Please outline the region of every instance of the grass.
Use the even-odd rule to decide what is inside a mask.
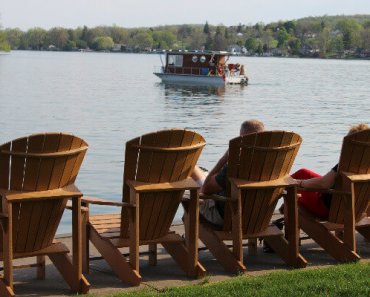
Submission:
[[[370,297],[370,263],[358,263],[354,264],[338,265],[328,268],[274,272],[266,275],[253,277],[248,275],[240,276],[224,281],[215,283],[201,282],[198,285],[166,288],[162,290],[143,289],[131,292],[108,295],[105,297],[122,297],[133,296],[140,297],[159,296],[163,297],[168,296],[200,296],[204,297],[233,296],[281,296],[285,297],[292,296],[296,297],[303,296],[348,296],[348,297],[361,296]]]

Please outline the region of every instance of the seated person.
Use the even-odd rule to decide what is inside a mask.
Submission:
[[[338,164],[337,164],[327,173],[323,176],[320,175],[307,169],[301,169],[296,172],[291,175],[296,181],[300,188],[306,188],[329,189],[334,188],[335,179],[337,174]],[[299,191],[300,195],[298,199],[299,205],[303,207],[319,218],[324,219],[328,218],[331,200],[331,194],[326,193],[312,192]],[[359,124],[351,127],[347,135],[364,130],[369,129],[369,126],[365,124]]]
[[[225,195],[227,179],[227,172],[228,150],[217,163],[213,169],[208,173],[196,166],[192,175],[193,179],[198,182],[201,186],[200,192],[204,194],[210,195],[212,194]],[[206,199],[200,206],[200,213],[208,222],[221,226],[223,225],[224,209],[224,202],[220,201],[215,201],[211,199]],[[264,124],[257,120],[249,120],[242,123],[240,130],[240,136],[263,131],[264,129]]]

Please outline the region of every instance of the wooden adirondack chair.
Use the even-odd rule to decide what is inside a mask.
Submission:
[[[82,274],[81,209],[81,193],[74,184],[76,178],[88,146],[81,138],[61,133],[51,133],[49,134],[37,134],[15,140],[0,146],[0,194],[1,198],[0,211],[0,222],[2,230],[0,238],[0,258],[3,262],[4,270],[3,276],[0,280],[0,296],[15,296],[13,290],[13,259],[37,256],[37,266],[37,275],[39,279],[45,279],[45,256],[47,255],[55,265],[74,293],[87,293],[89,289],[89,284]],[[69,250],[65,245],[53,240],[68,199],[72,199],[73,211],[72,215],[73,233],[73,260],[68,256]]]
[[[227,197],[215,196],[202,196],[202,198],[220,200],[225,202],[224,229],[218,228],[201,220],[199,230],[199,235],[201,240],[225,269],[231,272],[242,272],[246,270],[243,260],[243,251],[242,240],[246,239],[255,244],[256,239],[263,237],[288,265],[296,267],[306,267],[306,261],[298,252],[298,232],[296,190],[289,173],[301,143],[301,137],[295,133],[280,131],[259,132],[230,140],[229,147]],[[277,202],[284,190],[288,191],[285,198],[290,218],[289,222],[286,226],[287,240],[284,235],[276,226],[269,224],[276,207]],[[232,240],[232,250],[223,242]]]
[[[90,240],[122,281],[132,285],[139,285],[141,281],[139,270],[139,246],[149,245],[150,255],[150,264],[156,265],[156,246],[159,242],[186,273],[188,276],[195,277],[203,275],[205,271],[198,261],[198,193],[199,187],[190,177],[205,142],[202,136],[192,131],[177,130],[165,130],[148,134],[134,139],[126,143],[123,189],[123,202],[104,202],[103,200],[86,198],[85,203],[91,203],[120,206],[122,208],[120,214],[114,214],[94,215],[89,217],[87,232]],[[181,236],[170,231],[170,227],[183,196],[184,190],[190,190],[190,200],[189,215],[191,219],[187,227],[186,242]],[[129,247],[129,262],[118,249],[123,247]],[[85,261],[88,270],[88,252],[87,250]]]
[[[306,233],[332,256],[339,261],[345,262],[350,261],[355,261],[361,258],[356,252],[355,229],[370,241],[370,219],[366,213],[369,206],[370,196],[370,129],[346,136],[343,141],[337,176],[334,189],[329,191],[332,195],[331,203],[328,220],[323,221],[315,217],[301,206],[299,209],[299,222],[300,226]],[[313,191],[319,191],[321,190],[309,189]]]

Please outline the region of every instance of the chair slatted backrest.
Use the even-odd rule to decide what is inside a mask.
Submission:
[[[344,137],[342,147],[340,159],[338,167],[338,172],[347,172],[355,174],[370,174],[370,128]],[[355,220],[359,221],[362,215],[366,210],[369,204],[370,194],[370,182],[356,183],[355,190]],[[336,223],[344,223],[344,216],[345,204],[343,195],[336,194],[332,196],[329,214],[329,221]],[[344,180],[342,176],[338,173],[335,184],[335,190],[346,191],[351,191],[350,184]]]
[[[255,133],[240,137],[231,140],[229,144],[228,177],[238,178],[247,181],[269,181],[278,179],[288,175],[290,171],[302,141],[301,137],[293,132],[279,131],[267,131],[265,132]],[[277,201],[284,188],[262,188],[252,190],[250,189],[242,191],[242,222],[243,234],[253,234],[261,232],[267,228],[276,207]],[[225,207],[224,230],[231,231],[231,214],[230,205],[226,202]],[[230,184],[228,184],[227,192],[227,196],[230,196]]]
[[[187,178],[191,175],[203,148],[205,144],[204,138],[200,135],[192,131],[186,130],[175,129],[160,131],[144,135],[126,143],[124,174],[123,201],[130,202],[130,190],[126,184],[126,180],[130,180],[153,183],[159,183],[180,181]],[[159,238],[167,234],[183,196],[183,191],[147,193],[141,195],[139,204],[140,226],[140,240],[147,240]],[[121,236],[127,236],[127,217],[123,208],[122,214],[121,227]]]
[[[29,192],[51,190],[60,188],[74,183],[88,146],[83,140],[72,135],[60,133],[49,133],[45,134],[37,134],[17,139],[0,146],[0,189],[5,190],[10,190],[24,192]],[[53,240],[68,199],[35,199],[30,200],[12,201],[13,230],[13,252],[29,252],[36,251],[49,246]],[[0,248],[2,251],[2,237]]]

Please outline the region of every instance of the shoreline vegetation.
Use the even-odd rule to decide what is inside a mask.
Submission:
[[[235,55],[247,56],[328,58],[345,59],[370,59],[370,15],[359,15],[345,16],[334,16],[308,17],[290,21],[280,21],[267,24],[260,23],[244,25],[229,26],[204,24],[194,25],[172,25],[144,28],[125,28],[116,26],[80,27],[73,29],[55,27],[48,30],[40,28],[34,28],[24,31],[17,28],[7,28],[0,30],[0,51],[21,50],[54,51],[86,51],[140,53],[158,53],[170,50],[213,50],[227,51]]]

